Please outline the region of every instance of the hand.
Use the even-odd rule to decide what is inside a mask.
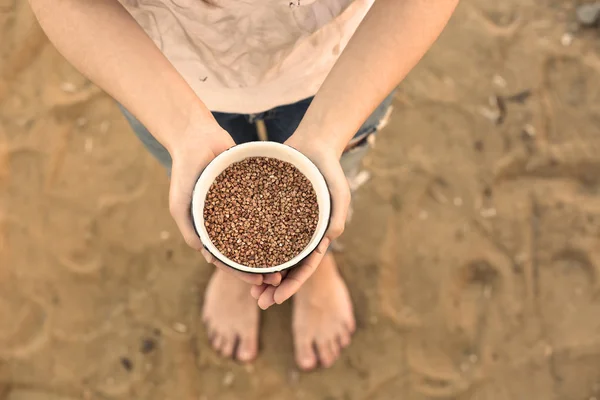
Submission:
[[[278,285],[281,281],[281,273],[264,275],[244,273],[227,266],[211,255],[204,247],[193,226],[190,210],[193,190],[197,180],[203,170],[212,159],[235,144],[230,135],[214,121],[189,127],[174,140],[172,145],[168,146],[173,160],[171,175],[169,202],[170,212],[186,242],[191,248],[201,252],[207,262],[213,264],[218,268],[233,274],[247,283],[258,285],[265,283],[272,285]]]
[[[318,248],[297,266],[284,275],[280,285],[276,287],[269,285],[265,282],[261,285],[255,285],[251,290],[252,296],[258,300],[259,308],[266,309],[274,304],[281,304],[295,294],[314,272],[319,265],[332,241],[343,233],[351,197],[348,183],[340,163],[341,153],[336,150],[334,146],[315,137],[310,137],[297,131],[285,144],[297,149],[313,161],[323,175],[329,188],[332,199],[332,212],[329,227],[324,237],[317,247]]]

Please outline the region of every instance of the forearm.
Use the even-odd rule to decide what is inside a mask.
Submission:
[[[131,111],[171,152],[172,143],[178,142],[176,136],[184,133],[192,120],[214,121],[209,112],[181,76],[117,0],[29,0],[32,8],[46,34],[62,55],[82,73]]]
[[[459,0],[377,0],[355,33],[315,97],[299,128],[302,134],[315,137],[329,144],[340,154],[354,134],[373,111],[413,68],[437,38],[446,24]]]

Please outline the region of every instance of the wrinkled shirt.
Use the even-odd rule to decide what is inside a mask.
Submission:
[[[119,0],[179,72],[211,111],[248,114],[261,112],[285,104],[290,104],[314,95],[367,12],[374,0],[212,0],[208,3],[202,0]]]

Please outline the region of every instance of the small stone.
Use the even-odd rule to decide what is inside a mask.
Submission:
[[[475,354],[470,354],[468,357],[470,363],[474,364],[478,362],[478,356]]]
[[[292,384],[297,384],[299,381],[300,376],[299,372],[295,369],[292,369],[289,374],[289,382]]]
[[[75,84],[71,82],[63,82],[60,84],[60,88],[63,92],[68,93],[73,93],[77,91],[77,88]]]
[[[483,297],[487,299],[490,299],[492,296],[492,287],[489,285],[485,285],[483,289]]]
[[[93,149],[93,139],[89,137],[85,139],[85,141],[84,148],[86,153],[90,153]]]
[[[84,117],[80,117],[76,119],[76,125],[77,127],[81,127],[85,126],[88,122],[87,118]]]
[[[428,212],[424,210],[421,210],[419,214],[419,219],[424,220],[426,220],[428,217]]]
[[[170,237],[170,232],[164,230],[160,232],[160,239],[164,241],[168,240]]]
[[[455,197],[453,200],[453,204],[458,207],[462,206],[463,202],[462,198],[458,197]]]
[[[496,216],[497,214],[497,212],[495,208],[485,208],[487,209],[483,209],[480,211],[480,215],[484,218],[491,218]]]
[[[586,27],[590,27],[595,25],[599,23],[600,19],[600,2],[595,2],[597,3],[592,3],[579,5],[576,9],[576,17],[578,22],[582,25]]]
[[[377,321],[379,321],[377,316],[374,315],[369,318],[369,320],[370,324],[375,325],[379,322]]]
[[[151,352],[155,349],[156,345],[155,339],[151,338],[145,338],[141,340],[140,351],[143,354],[147,354]]]
[[[107,133],[110,127],[110,121],[106,120],[105,120],[101,122],[99,128],[100,132],[103,134]]]
[[[568,33],[564,33],[561,37],[561,44],[566,47],[570,46],[572,43],[574,39],[574,38],[573,34],[566,32]]]
[[[524,132],[531,138],[535,137],[536,135],[536,130],[534,126],[530,124],[526,124],[523,129]]]
[[[178,322],[177,322],[173,324],[173,330],[177,332],[178,333],[184,334],[188,332],[188,328],[185,324]]]
[[[233,373],[234,372],[228,371],[224,376],[223,381],[224,382],[222,382],[225,387],[229,387],[233,384],[235,377]]]
[[[550,357],[553,353],[553,348],[549,345],[545,345],[544,350],[544,354],[546,357]]]
[[[133,369],[133,363],[130,358],[125,357],[121,357],[120,362],[124,369],[129,372],[130,371]]]
[[[506,88],[507,86],[507,81],[501,76],[497,74],[495,74],[492,79],[493,84],[501,88]]]

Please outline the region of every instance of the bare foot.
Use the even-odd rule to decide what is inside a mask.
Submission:
[[[212,346],[225,357],[231,357],[243,362],[247,362],[255,359],[258,353],[259,308],[250,294],[250,285],[242,281],[234,276],[217,269],[213,274],[206,290],[203,311],[203,320],[206,326]]]
[[[339,356],[341,349],[346,347],[350,344],[351,336],[355,329],[355,323],[352,305],[348,290],[338,271],[333,256],[328,252],[315,272],[294,297],[293,314],[293,329],[296,361],[299,367],[304,370],[310,370],[315,368],[319,362],[325,368],[332,366]]]

